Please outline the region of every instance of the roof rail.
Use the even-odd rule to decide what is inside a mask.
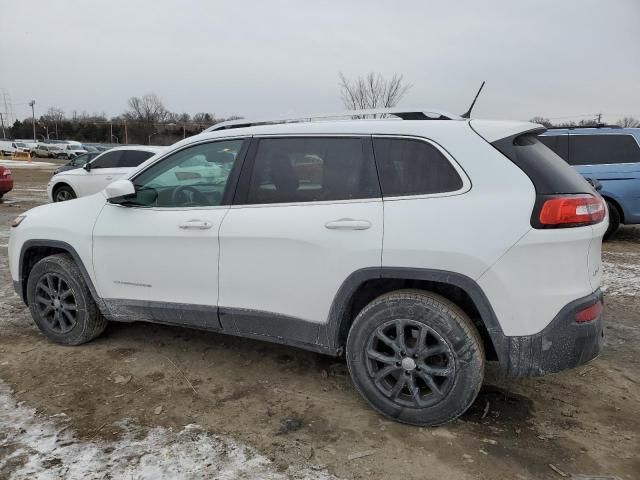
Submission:
[[[235,128],[239,128],[262,125],[266,125],[288,123],[299,123],[322,119],[342,118],[348,117],[348,119],[383,116],[393,116],[403,120],[464,120],[460,116],[449,112],[438,110],[395,108],[387,109],[372,109],[354,110],[335,113],[302,115],[295,117],[282,117],[278,118],[253,120],[248,119],[244,119],[221,122],[214,125],[203,131],[207,132]]]
[[[620,129],[625,127],[619,125],[599,124],[594,125],[587,125],[579,126],[581,125],[565,126],[552,126],[547,128],[547,130],[562,129],[566,129],[570,130],[575,129],[601,128],[607,128]]]

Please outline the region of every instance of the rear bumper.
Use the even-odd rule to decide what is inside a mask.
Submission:
[[[604,313],[591,322],[579,324],[575,322],[576,312],[591,305],[603,297],[599,289],[592,294],[574,301],[565,306],[548,326],[537,334],[525,336],[504,336],[496,345],[501,364],[507,376],[538,376],[573,368],[590,361],[598,356],[604,346]]]

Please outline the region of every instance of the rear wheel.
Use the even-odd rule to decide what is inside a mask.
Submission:
[[[61,185],[63,186],[58,187],[54,190],[53,197],[54,202],[60,202],[75,199],[76,195],[72,188],[66,185]]]
[[[621,215],[619,210],[614,204],[609,201],[606,201],[609,213],[609,225],[605,234],[604,237],[605,240],[609,240],[615,233],[618,229],[620,225],[621,221]]]
[[[366,306],[355,319],[348,336],[346,353],[349,370],[356,388],[370,405],[382,414],[404,423],[429,426],[442,424],[454,420],[469,408],[479,392],[484,376],[484,350],[479,334],[466,314],[452,302],[434,293],[417,290],[402,290],[381,296]]]
[[[27,300],[31,314],[36,324],[49,340],[66,345],[79,345],[95,338],[103,332],[108,322],[100,313],[78,267],[70,256],[66,254],[57,254],[42,259],[35,265],[30,273],[27,283]]]

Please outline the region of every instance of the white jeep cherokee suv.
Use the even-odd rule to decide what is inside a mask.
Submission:
[[[36,207],[15,220],[9,243],[10,268],[16,291],[29,307],[36,324],[49,339],[65,345],[78,345],[99,336],[110,321],[146,321],[186,326],[288,344],[334,356],[344,355],[355,387],[375,410],[399,421],[419,425],[437,425],[458,417],[472,404],[482,384],[485,361],[495,361],[511,376],[539,375],[574,367],[595,358],[603,346],[601,239],[607,227],[606,208],[592,186],[535,137],[544,128],[533,123],[468,120],[448,113],[390,110],[386,118],[373,120],[259,122],[239,121],[216,125],[206,132],[180,142],[98,194],[67,202]]]
[[[131,173],[137,167],[154,155],[165,150],[161,147],[143,146],[125,146],[111,149],[97,156],[81,168],[68,170],[54,175],[48,183],[47,190],[49,201],[58,202],[94,194],[102,190],[112,182]]]

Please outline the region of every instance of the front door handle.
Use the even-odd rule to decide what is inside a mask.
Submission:
[[[338,230],[365,230],[371,228],[371,222],[365,220],[361,220],[346,218],[328,222],[324,225],[327,229]]]
[[[213,224],[211,222],[198,220],[190,220],[188,221],[183,223],[179,225],[179,228],[184,229],[198,229],[203,230],[212,228]]]

